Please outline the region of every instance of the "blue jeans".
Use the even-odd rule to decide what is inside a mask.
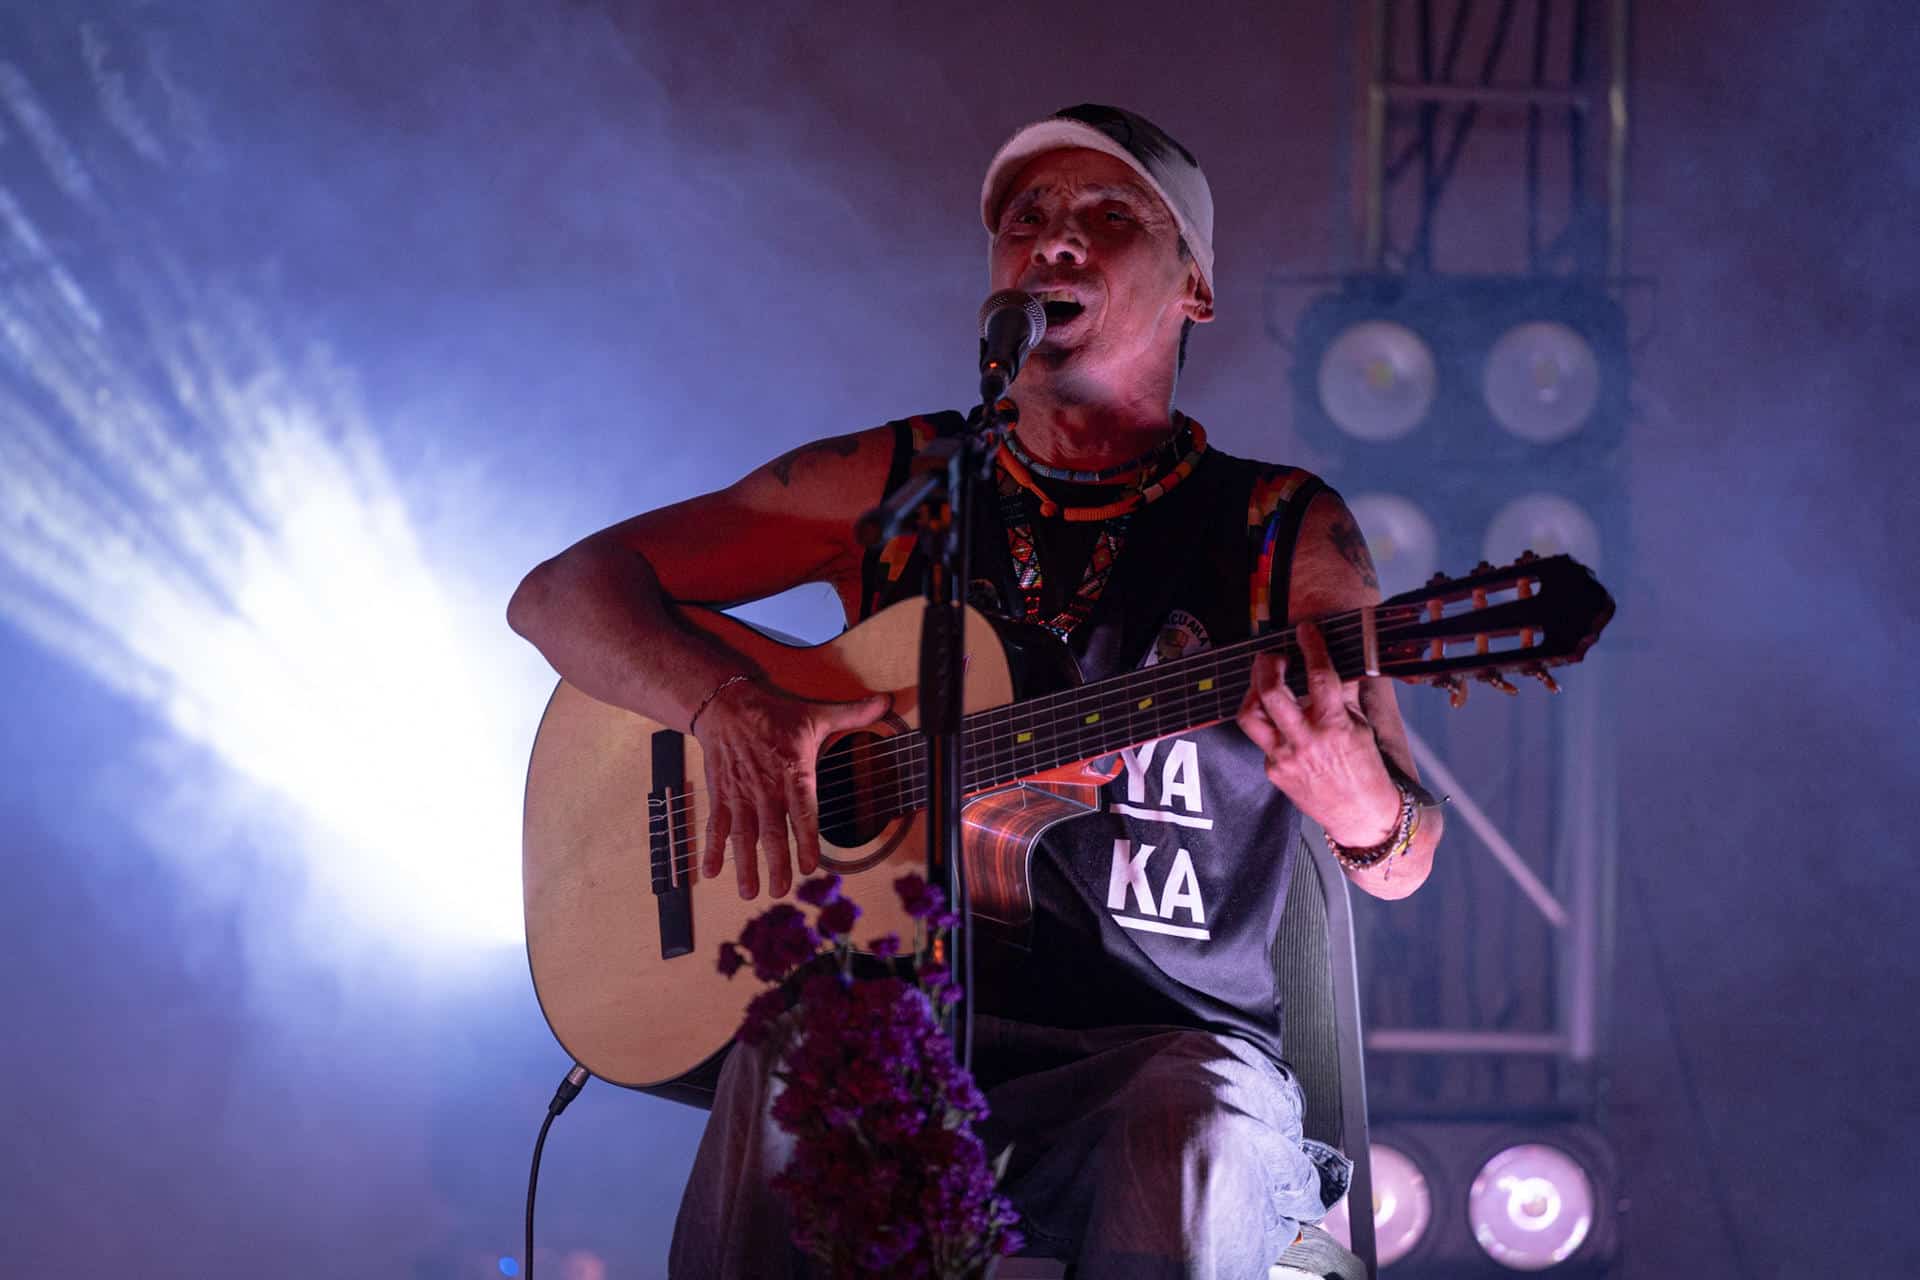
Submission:
[[[1262,1280],[1304,1222],[1317,1221],[1343,1190],[1350,1167],[1339,1154],[1301,1139],[1302,1100],[1297,1083],[1255,1047],[1235,1037],[1171,1027],[1130,1027],[1068,1032],[982,1017],[975,1019],[976,1072],[993,1112],[979,1131],[991,1150],[1013,1145],[1002,1188],[1021,1211],[1030,1252],[1078,1262],[1084,1274],[1115,1280]],[[721,1075],[714,1107],[676,1221],[668,1270],[673,1280],[779,1280],[809,1276],[806,1260],[790,1247],[785,1206],[766,1184],[791,1154],[791,1141],[767,1114],[778,1089],[765,1054],[737,1045]]]

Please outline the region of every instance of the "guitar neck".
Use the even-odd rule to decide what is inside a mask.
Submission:
[[[1516,688],[1499,673],[1512,672],[1538,679],[1550,690],[1558,689],[1547,668],[1580,661],[1613,615],[1614,602],[1588,569],[1565,555],[1543,558],[1528,553],[1504,568],[1484,563],[1457,580],[1438,575],[1425,586],[1381,603],[1315,619],[1341,681],[1380,674],[1446,688],[1456,706],[1465,698],[1464,678],[1473,677],[1511,694]],[[1306,693],[1306,664],[1292,625],[1239,642],[1118,676],[968,715],[963,723],[964,787],[972,795],[1152,740],[1231,719],[1247,693],[1254,657],[1272,651],[1286,658],[1286,684],[1297,696]],[[895,759],[902,768],[917,767],[924,744],[915,744],[913,761]]]
[[[1294,628],[1288,627],[1217,649],[967,716],[964,723],[965,789],[974,793],[1159,738],[1227,720],[1235,715],[1250,686],[1252,659],[1263,652],[1278,652],[1287,659],[1287,683],[1297,694],[1306,692],[1305,665]],[[1344,681],[1367,672],[1363,625],[1365,609],[1319,619],[1335,667]]]

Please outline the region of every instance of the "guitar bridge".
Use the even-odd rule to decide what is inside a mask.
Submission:
[[[651,735],[652,789],[647,796],[648,842],[652,891],[656,902],[658,937],[661,957],[668,959],[692,953],[694,945],[690,887],[695,877],[692,841],[688,832],[691,808],[686,781],[684,736],[671,730],[660,730]]]

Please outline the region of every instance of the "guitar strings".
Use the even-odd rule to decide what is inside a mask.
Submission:
[[[1141,680],[1139,671],[972,714],[987,718],[1003,712],[1010,714],[1007,723],[995,727],[994,738],[1053,718],[1071,701],[1075,716],[1087,711],[1090,699],[1107,699],[1118,690],[1104,686],[1129,685],[1125,701],[1132,703],[1144,694],[1157,700],[1172,685],[1184,685],[1192,673],[1172,669]],[[834,777],[857,764],[873,773],[908,760],[924,752],[924,741],[916,734],[902,734],[852,747],[846,756],[859,756],[858,761],[842,757],[830,761],[818,771],[820,778]],[[1236,657],[1236,650],[1255,648],[1280,648],[1292,637],[1293,627],[1283,632],[1273,632],[1209,652],[1217,665]],[[1326,629],[1330,650],[1362,624],[1358,620]],[[1229,690],[1243,694],[1246,683],[1237,671],[1214,679],[1222,692]],[[818,816],[823,822],[852,817],[853,811],[843,808],[833,812],[823,809]],[[977,724],[968,732],[970,737],[983,737],[985,726]],[[981,752],[990,766],[999,758],[999,752]],[[1383,639],[1401,627],[1376,628]]]
[[[837,793],[857,765],[871,772],[924,757],[924,740],[916,734],[902,734],[876,742],[861,743],[819,769],[820,792]],[[975,714],[988,717],[1005,710],[1030,722],[1060,708],[1070,700],[1083,709],[1089,695],[1097,698],[1115,691],[1100,686],[1127,683],[1129,699],[1172,682],[1184,684],[1192,672],[1171,670],[1142,682],[1137,672]],[[881,827],[918,808],[925,797],[925,779],[917,774],[902,785],[896,772],[894,784],[886,793],[853,794],[818,808],[815,828],[829,827],[855,818],[861,805],[887,810]],[[1238,650],[1270,650],[1296,643],[1297,628],[1285,628],[1209,652],[1216,663],[1235,657]],[[1401,606],[1385,612],[1387,626],[1379,625],[1381,613],[1376,612],[1376,638],[1385,640],[1427,621],[1419,606]],[[707,794],[701,787],[686,788],[666,813],[683,827]],[[1237,701],[1250,681],[1236,672],[1216,678],[1222,721],[1231,717],[1223,708],[1229,694]],[[1351,637],[1362,623],[1360,619],[1323,626],[1329,649]],[[669,867],[676,876],[686,874],[701,855],[697,850],[670,858]],[[997,772],[999,752],[982,752],[989,779]],[[1411,618],[1411,624],[1393,622],[1394,618]],[[1012,719],[999,729],[1013,729]],[[978,726],[968,736],[982,736]],[[978,775],[969,782],[985,781]]]
[[[925,796],[925,779],[917,770],[902,784],[898,774],[885,792],[846,793],[846,803],[831,802],[817,810],[815,831],[852,818],[862,804],[882,810],[881,830],[903,814],[919,808]],[[901,735],[880,742],[859,744],[849,754],[863,757],[858,763],[873,769],[874,762],[899,764],[924,755],[924,742],[916,735]],[[668,813],[684,827],[698,802],[708,797],[698,787],[687,789]],[[855,762],[842,757],[821,771],[820,777],[828,784],[819,789],[834,794]],[[1226,703],[1238,697],[1244,686],[1237,672],[1221,683],[1217,700],[1221,722],[1228,718]],[[675,873],[685,873],[700,853],[693,849],[685,855],[674,854],[668,865]],[[988,779],[998,770],[998,753],[984,753]],[[1228,657],[1233,647],[1216,652],[1216,657]],[[977,774],[968,783],[985,781]],[[1142,686],[1136,684],[1132,692],[1138,692]],[[991,715],[996,708],[979,714]]]
[[[916,734],[901,734],[876,742],[862,743],[818,771],[820,779],[838,781],[857,764],[869,772],[878,772],[886,766],[911,762],[924,755],[924,740]],[[890,791],[851,795],[845,803],[831,802],[817,810],[815,826],[830,826],[856,817],[860,806],[918,805],[925,779],[917,777],[903,787],[897,780]],[[1046,713],[1038,703],[1074,701],[1076,714],[1085,708],[1087,695],[1101,696],[1100,685],[1128,682],[1130,697],[1171,682],[1184,684],[1190,672],[1171,673],[1140,683],[1136,673],[1010,705],[1029,709],[1019,713],[1030,722]],[[1211,652],[1216,660],[1232,657],[1236,649],[1278,647],[1291,636],[1288,632],[1275,632]],[[1237,700],[1250,680],[1243,681],[1237,671],[1216,679],[1222,721],[1232,717],[1224,708],[1229,693]],[[685,789],[668,813],[683,823],[697,799],[705,799],[705,791],[697,787]],[[990,778],[997,769],[999,751],[979,752]],[[1357,627],[1357,623],[1327,629],[1330,640]],[[1383,639],[1406,628],[1392,625],[1376,630]],[[985,709],[977,714],[988,718],[1010,707]],[[981,783],[986,780],[977,774],[965,784]],[[884,819],[889,822],[902,812],[896,808]],[[983,726],[976,726],[968,735],[980,737]],[[835,792],[837,788],[831,785],[818,788],[819,792]],[[995,729],[1003,731],[1017,727],[1011,722]],[[993,734],[996,743],[1004,738],[1004,731]]]

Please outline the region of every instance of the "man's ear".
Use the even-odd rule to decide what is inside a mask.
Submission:
[[[1205,323],[1214,320],[1214,299],[1210,288],[1197,269],[1190,272],[1186,294],[1181,303],[1182,312],[1189,319],[1197,323]]]

